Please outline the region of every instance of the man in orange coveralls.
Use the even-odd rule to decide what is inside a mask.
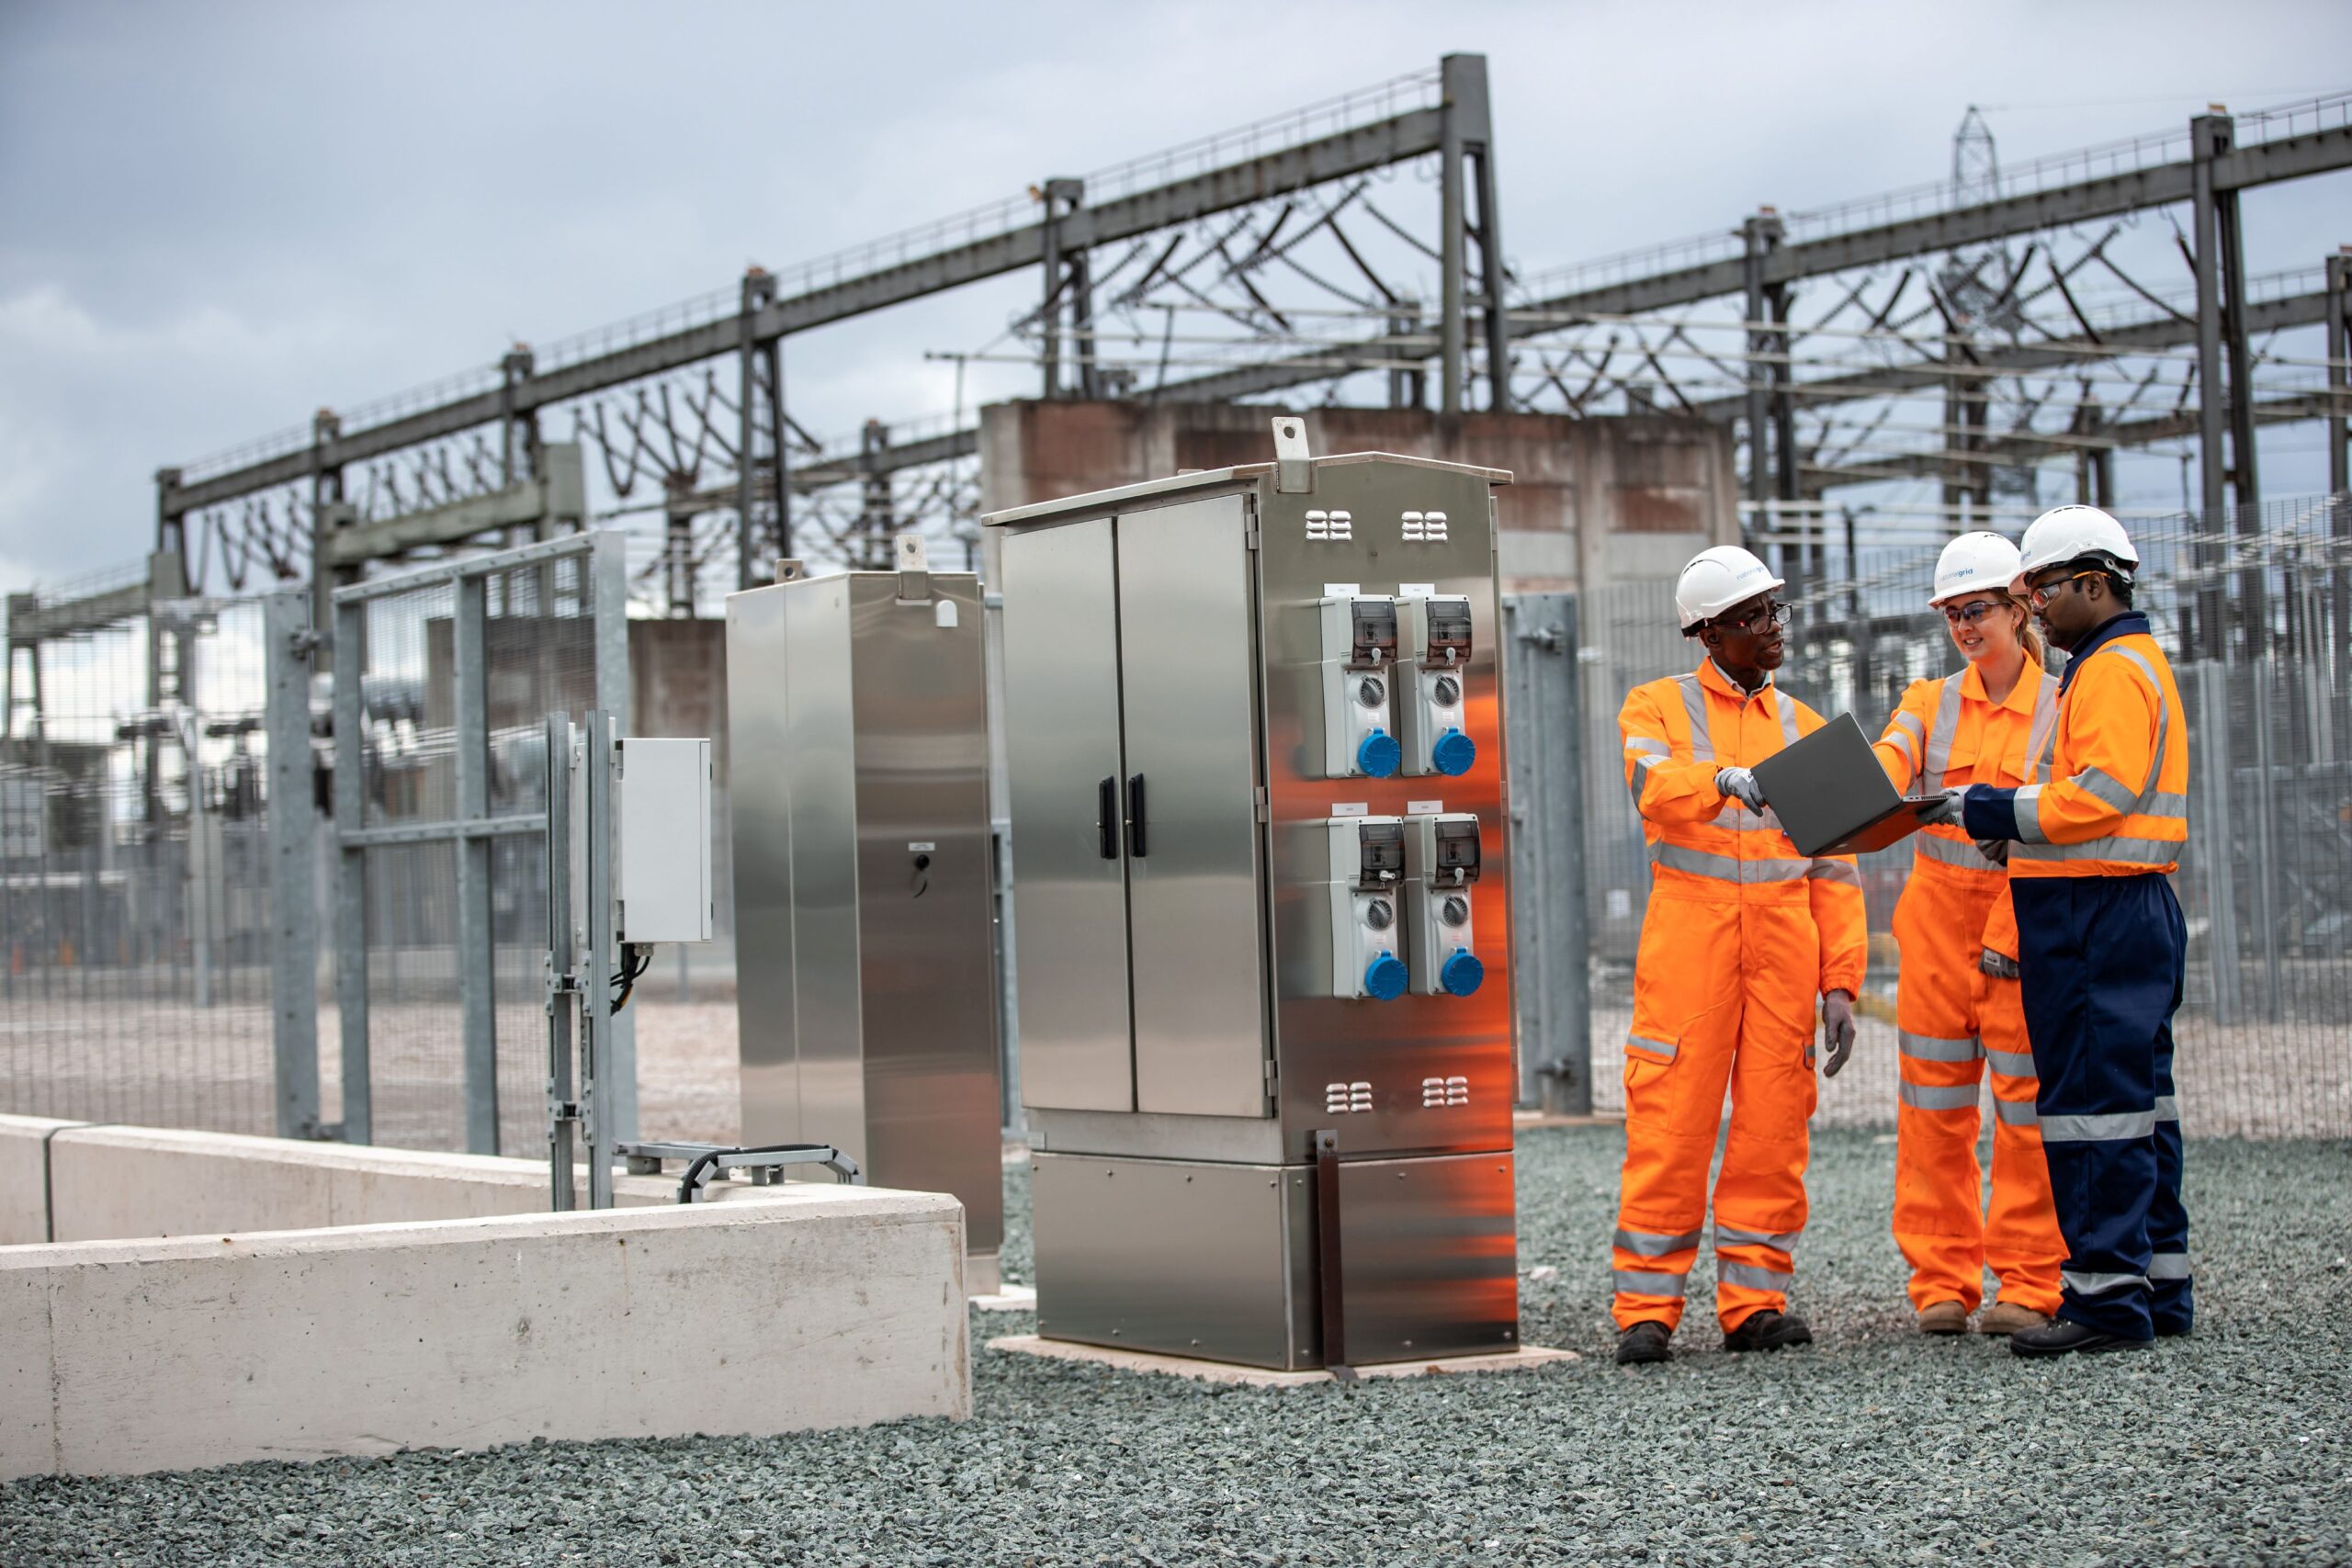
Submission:
[[[1815,1103],[1813,1038],[1815,997],[1821,998],[1834,1073],[1852,1049],[1852,1002],[1865,970],[1865,910],[1852,857],[1800,857],[1764,800],[1750,769],[1823,722],[1771,682],[1784,657],[1785,608],[1770,597],[1784,582],[1746,549],[1718,546],[1690,561],[1676,585],[1678,623],[1706,652],[1696,671],[1636,686],[1620,711],[1626,775],[1643,826],[1654,875],[1636,960],[1634,1011],[1625,1066],[1626,1141],[1613,1258],[1619,1365],[1668,1360],[1708,1209],[1706,1182],[1729,1085],[1733,1108],[1713,1201],[1718,1314],[1727,1351],[1766,1350],[1811,1342],[1808,1325],[1786,1310],[1793,1247],[1807,1220],[1808,1121]]]
[[[1901,1051],[1894,1235],[1913,1272],[1908,1292],[1923,1334],[1963,1334],[1981,1302],[1987,1262],[2000,1280],[1999,1300],[1976,1324],[1980,1333],[2005,1335],[2045,1325],[2060,1303],[2060,1264],[2064,1255],[2034,1107],[2038,1085],[2019,995],[2016,926],[2003,867],[1976,847],[1954,819],[1931,824],[1916,838],[1914,866],[1892,921],[1900,953],[1897,1012]],[[1967,665],[1958,674],[1911,682],[1876,750],[1897,790],[1931,794],[1977,782],[2012,788],[2030,781],[2032,761],[2055,726],[2058,678],[2044,671],[2028,612],[2007,591],[2020,561],[2018,547],[1997,534],[1978,531],[1953,539],[1939,558],[1930,599]],[[1980,1206],[1979,1081],[1989,1060],[1996,1115],[1990,1213]]]

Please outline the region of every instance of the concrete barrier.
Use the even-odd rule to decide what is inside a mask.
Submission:
[[[948,1196],[797,1183],[756,1190],[758,1201],[180,1238],[8,1247],[0,1258],[0,1474],[125,1472],[441,1446],[475,1448],[524,1439],[762,1433],[854,1425],[909,1416],[967,1416],[970,1394],[960,1204]]]
[[[81,1123],[29,1116],[0,1115],[0,1247],[40,1243],[49,1240],[46,1182],[46,1144],[51,1134]]]

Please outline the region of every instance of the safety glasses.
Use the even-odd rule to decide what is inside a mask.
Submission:
[[[2074,573],[2067,577],[2045,583],[2029,585],[2027,598],[2035,610],[2042,609],[2062,590],[2081,580],[2102,575],[2100,570],[2095,569]]]
[[[1981,600],[1957,606],[1948,605],[1940,606],[1942,615],[1951,626],[1973,626],[2000,606],[1997,601]]]
[[[1727,629],[1742,630],[1754,635],[1762,635],[1770,629],[1784,628],[1790,622],[1791,608],[1787,604],[1769,600],[1765,604],[1742,618],[1725,615],[1717,618],[1715,624]]]

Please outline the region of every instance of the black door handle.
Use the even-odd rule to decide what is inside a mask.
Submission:
[[[1129,854],[1135,858],[1144,858],[1147,854],[1146,809],[1146,786],[1144,774],[1139,773],[1131,776],[1127,784],[1127,824]]]
[[[1098,788],[1098,829],[1100,859],[1117,860],[1119,833],[1117,784],[1116,776],[1105,776],[1100,782]]]

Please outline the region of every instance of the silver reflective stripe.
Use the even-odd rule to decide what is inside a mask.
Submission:
[[[1671,1273],[1619,1269],[1612,1271],[1615,1289],[1621,1292],[1681,1298],[1686,1294],[1687,1282],[1684,1276]]]
[[[2114,836],[2064,846],[2031,841],[2021,843],[2011,851],[2012,858],[2041,862],[2097,860],[2151,865],[2167,864],[2177,861],[2185,846],[2181,840],[2164,840]],[[2021,812],[2018,825],[2023,828],[2025,819]]]
[[[1664,759],[1653,756],[1640,756],[1634,761],[1629,776],[1629,784],[1637,812],[1645,796],[1647,783],[1653,771]]]
[[[2157,1097],[2154,1103],[2154,1120],[2158,1122],[2178,1122],[2179,1117],[2176,1096],[2165,1095]]]
[[[1744,802],[1732,801],[1733,810],[1726,816],[1717,818],[1713,826],[1737,831],[1782,831],[1782,824],[1775,812],[1769,807],[1760,814],[1751,811]]]
[[[1902,1104],[1924,1111],[1948,1111],[1974,1108],[1978,1101],[1979,1089],[1976,1084],[1951,1086],[1924,1086],[1904,1079],[1898,1083],[1898,1098]]]
[[[1943,775],[1948,770],[1958,721],[1962,705],[1962,687],[1965,671],[1946,678],[1941,686],[1935,726],[1928,739],[1921,783],[1921,793],[1931,793],[1943,788]]]
[[[1917,777],[1920,766],[1926,735],[1925,725],[1915,712],[1896,712],[1881,737],[1881,745],[1901,744],[1911,777]]]
[[[1787,1253],[1803,1235],[1803,1229],[1781,1233],[1762,1233],[1727,1225],[1718,1222],[1714,1228],[1714,1246],[1718,1251],[1732,1246],[1762,1246]]]
[[[1945,1063],[1963,1063],[1974,1061],[1984,1051],[1977,1037],[1956,1038],[1936,1037],[1899,1031],[1899,1048],[1902,1055],[1924,1061]]]
[[[1843,861],[1826,857],[1814,859],[1806,874],[1808,878],[1860,887],[1860,884],[1856,867]]]
[[[1670,756],[1671,749],[1669,742],[1653,739],[1637,737],[1625,739],[1623,749],[1627,754],[1645,754],[1661,757]]]
[[[1994,1099],[1995,1112],[1999,1121],[2011,1126],[2032,1126],[2038,1123],[2037,1105],[2031,1100],[2007,1100],[1996,1095]]]
[[[1638,1047],[1671,1058],[1678,1055],[1678,1047],[1676,1043],[1637,1036],[1628,1036],[1628,1048]]]
[[[1919,856],[1957,867],[1980,871],[1997,869],[1996,863],[1984,856],[1972,840],[1949,839],[1931,832],[1922,831],[1914,839]]]
[[[2041,683],[2037,691],[2029,731],[2024,776],[2026,782],[2033,782],[2044,767],[2054,746],[2058,708],[2059,677],[2045,671],[2041,674]]]
[[[2012,802],[2018,840],[2025,846],[2043,844],[2046,840],[2039,821],[2040,795],[2043,786],[2038,783],[2019,787],[2014,794]]]
[[[1646,1258],[1663,1257],[1678,1251],[1695,1249],[1701,1239],[1702,1233],[1696,1230],[1675,1235],[1657,1235],[1619,1228],[1615,1232],[1615,1246],[1620,1249]]]
[[[2031,1052],[2018,1052],[1999,1051],[1987,1048],[1984,1053],[1994,1071],[2013,1078],[2032,1078],[2037,1075]]]
[[[2087,766],[2066,781],[2119,813],[2131,814],[2139,796],[2128,786],[2095,766]]]
[[[2188,1280],[2191,1278],[2190,1261],[2188,1253],[2184,1252],[2156,1252],[2153,1254],[2146,1277],[2151,1280]]]
[[[1784,1292],[1792,1281],[1792,1274],[1731,1260],[1719,1260],[1717,1269],[1719,1283],[1772,1292]]]
[[[2136,815],[2186,820],[2188,807],[2187,797],[2183,793],[2157,792],[2142,797],[2134,809]]]
[[[1708,724],[1706,695],[1698,676],[1694,674],[1677,678],[1691,730],[1691,757],[1693,761],[1710,761],[1715,759]]]
[[[1810,861],[1772,858],[1741,860],[1735,857],[1662,842],[1649,846],[1652,863],[1693,874],[1737,884],[1759,884],[1798,881],[1807,874]]]
[[[2080,1296],[2094,1296],[2126,1288],[2146,1288],[2148,1280],[2146,1276],[2137,1274],[2077,1272],[2061,1269],[2062,1283],[2071,1292]]]
[[[2149,681],[2158,711],[2158,729],[2149,773],[2138,798],[2143,802],[2153,801],[2166,757],[2173,715],[2164,686],[2149,660],[2136,650],[2119,647],[2110,649],[2134,664]]]
[[[2041,1121],[2045,1142],[2097,1142],[2127,1141],[2152,1135],[2156,1119],[2154,1110],[2143,1111],[2078,1115],[2043,1115]]]
[[[1801,739],[1794,701],[1775,688],[1773,694],[1777,704],[1779,716],[1785,746],[1793,746]]]

